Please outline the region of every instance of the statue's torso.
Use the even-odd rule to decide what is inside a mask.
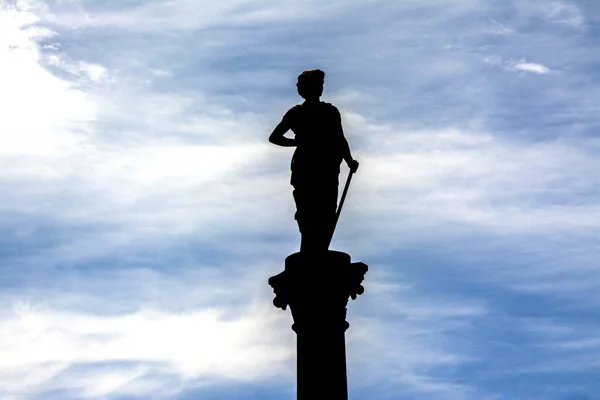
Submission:
[[[292,160],[292,174],[298,174],[314,176],[321,175],[339,174],[339,166],[341,162],[340,141],[342,137],[341,122],[338,110],[333,105],[323,102],[313,104],[305,104],[294,106],[288,113],[291,129],[294,133],[297,143],[297,147]]]

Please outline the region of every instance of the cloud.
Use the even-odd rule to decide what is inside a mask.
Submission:
[[[600,351],[600,341],[597,336],[597,327],[586,322],[575,323],[572,319],[567,318],[560,320],[545,318],[526,318],[519,322],[529,334],[534,337],[539,354],[534,360],[529,360],[523,368],[518,371],[531,374],[539,373],[546,374],[581,372],[597,369],[600,365],[598,358]]]
[[[518,61],[509,61],[503,60],[497,56],[488,56],[483,58],[483,62],[490,65],[497,66],[507,71],[516,71],[529,72],[542,75],[552,72],[550,68],[541,64],[528,62],[524,60]]]
[[[444,377],[444,371],[465,367],[479,361],[473,344],[459,338],[463,335],[470,335],[471,327],[490,313],[485,303],[459,298],[443,300],[425,295],[420,287],[403,286],[381,269],[369,272],[368,290],[358,302],[349,305],[351,326],[347,333],[349,374],[354,390],[360,393],[372,393],[374,397],[424,395],[432,398],[449,399],[471,398],[476,390],[468,382],[460,383]]]
[[[120,5],[100,3],[30,2],[2,8],[0,15],[0,104],[7,115],[0,120],[0,216],[2,271],[0,353],[9,354],[0,372],[3,395],[29,398],[61,390],[78,398],[158,394],[168,397],[207,382],[293,380],[293,342],[289,314],[273,310],[266,277],[280,270],[283,257],[297,249],[298,238],[289,183],[289,150],[268,147],[266,137],[286,109],[296,101],[293,82],[302,67],[322,66],[328,73],[326,98],[340,107],[352,149],[362,166],[354,179],[334,241],[334,248],[351,249],[354,258],[370,264],[366,293],[349,307],[348,355],[352,385],[374,399],[407,396],[467,399],[502,398],[503,371],[529,368],[560,357],[539,351],[535,335],[514,321],[540,312],[562,324],[569,318],[556,302],[583,315],[565,326],[581,328],[598,287],[593,242],[597,230],[598,142],[595,138],[597,84],[586,71],[593,70],[594,43],[581,26],[562,24],[574,11],[540,11],[542,3],[438,2],[295,3],[280,9],[261,2],[234,2],[221,5],[182,1]],[[567,355],[596,345],[591,334],[571,335],[552,342]],[[591,359],[579,359],[580,372],[594,368]],[[533,382],[531,392],[538,396],[541,385]],[[217,348],[231,357],[217,358]],[[552,77],[535,79],[528,72]]]
[[[220,26],[240,26],[277,21],[281,22],[291,20],[297,21],[301,18],[314,17],[339,8],[341,2],[333,2],[326,5],[313,0],[302,2],[290,2],[287,8],[273,8],[262,2],[243,0],[237,0],[217,5],[207,1],[169,0],[161,3],[149,3],[139,2],[117,9],[110,7],[98,8],[91,4],[86,7],[76,4],[62,5],[60,13],[54,13],[44,7],[36,6],[37,11],[43,13],[45,19],[55,24],[66,25],[79,28],[84,27],[107,27],[139,31],[172,30],[189,30],[204,29]]]
[[[207,268],[176,275],[168,275],[146,270],[88,274],[79,278],[73,275],[50,290],[40,287],[30,286],[28,295],[2,296],[3,311],[0,317],[0,350],[3,355],[0,364],[0,395],[30,398],[50,391],[65,390],[69,396],[91,398],[132,394],[146,396],[164,393],[174,394],[182,390],[224,380],[243,381],[278,379],[291,380],[294,353],[293,336],[284,313],[274,313],[270,301],[255,300],[266,296],[254,294],[255,279],[230,282],[239,289],[234,292],[224,289],[223,276]],[[233,294],[236,303],[226,304]],[[211,306],[218,297],[221,306]]]
[[[540,16],[552,23],[564,25],[577,28],[582,26],[585,20],[585,18],[581,10],[575,2],[565,2],[549,1],[547,2],[524,2],[517,6],[524,15],[531,16]]]
[[[38,36],[31,37],[31,29],[15,24],[13,40],[5,45],[6,63],[2,64],[5,83],[0,100],[7,113],[0,123],[2,145],[2,171],[0,178],[7,194],[0,203],[4,211],[23,215],[27,213],[72,223],[110,222],[121,224],[128,219],[136,225],[148,216],[148,206],[155,213],[148,230],[168,233],[169,229],[182,229],[191,215],[204,216],[192,223],[197,227],[210,223],[205,218],[218,220],[237,209],[250,214],[247,203],[219,198],[219,194],[230,197],[232,185],[241,184],[247,188],[245,196],[260,196],[260,189],[272,183],[261,181],[248,183],[245,176],[234,173],[248,168],[250,161],[261,163],[259,155],[265,150],[266,144],[256,144],[264,124],[252,115],[232,122],[230,110],[196,99],[178,95],[153,95],[121,79],[117,72],[109,72],[103,66],[78,60],[69,60],[54,51],[41,48],[37,41]],[[68,72],[70,79],[52,74],[40,64],[43,59],[50,66]],[[256,139],[242,143],[236,142],[242,132],[248,133]],[[80,86],[81,77],[92,80],[92,86]],[[190,116],[190,107],[204,109],[199,113]],[[179,223],[171,218],[179,213]],[[202,196],[210,190],[214,196]],[[118,124],[120,128],[115,132],[112,127]]]
[[[78,238],[72,237],[33,262],[41,282],[45,266],[52,265],[52,254],[60,254],[54,261],[79,260],[113,253],[120,246],[131,244],[138,234],[163,237],[170,229],[159,221],[165,218],[175,231],[187,230],[181,224],[198,210],[203,210],[204,217],[218,221],[232,211],[217,198],[202,196],[203,189],[230,196],[230,183],[244,182],[241,177],[232,176],[230,182],[222,180],[257,154],[263,148],[252,144],[226,143],[243,127],[248,128],[253,122],[230,124],[227,109],[215,110],[226,114],[196,118],[178,131],[184,135],[201,127],[195,138],[214,138],[211,144],[199,145],[158,133],[141,144],[131,142],[141,127],[165,127],[190,103],[182,97],[147,96],[134,90],[124,97],[116,92],[119,103],[109,107],[115,96],[101,97],[115,87],[115,80],[122,84],[118,73],[99,64],[68,58],[51,47],[42,47],[40,40],[56,36],[53,31],[27,25],[39,20],[32,14],[11,8],[0,14],[8,24],[0,24],[10,35],[3,35],[0,103],[7,114],[0,123],[3,198],[1,205],[3,215],[24,216],[15,228],[24,234],[20,240],[31,240],[36,228],[26,232],[25,224],[36,226],[34,220],[51,219],[55,224],[114,225],[106,230],[90,230]],[[50,391],[64,390],[78,398],[171,392],[216,379],[256,380],[279,374],[294,352],[286,341],[278,351],[270,334],[263,329],[282,319],[283,315],[273,313],[269,303],[246,310],[236,307],[236,316],[228,316],[226,310],[205,304],[202,308],[187,307],[185,313],[150,305],[153,296],[137,304],[132,296],[139,295],[141,275],[132,280],[139,284],[129,292],[116,289],[122,280],[116,279],[101,291],[125,297],[125,311],[115,315],[96,315],[99,310],[108,311],[119,303],[108,303],[106,296],[98,297],[97,286],[103,281],[96,276],[92,286],[80,281],[74,294],[41,289],[42,294],[27,307],[18,306],[18,296],[6,295],[4,313],[0,322],[0,378],[1,395],[27,398]],[[128,119],[126,103],[137,99],[138,113],[118,144],[107,130],[98,129],[102,122]],[[179,189],[199,191],[194,198],[183,196],[177,198],[189,204],[167,205],[163,202]],[[149,215],[143,209],[151,192],[157,201],[150,209],[165,211],[147,224],[139,223]],[[92,308],[77,311],[71,296]],[[183,208],[187,208],[177,223],[171,217]],[[232,132],[229,138],[219,139],[220,130]],[[130,222],[140,228],[137,234],[132,232]],[[43,306],[51,298],[60,304]],[[73,275],[59,277],[73,283]],[[138,118],[152,110],[149,119]],[[211,223],[206,219],[193,229]],[[200,284],[185,293],[202,289]],[[219,296],[219,289],[206,295]],[[200,282],[207,283],[207,271]],[[279,326],[275,331],[286,332],[284,327]],[[137,246],[146,244],[137,237]],[[160,287],[167,288],[163,278]]]
[[[534,63],[519,62],[514,65],[514,69],[518,70],[540,74],[545,74],[551,72],[551,69],[543,65]]]
[[[262,193],[287,185],[288,154],[257,143],[271,129],[265,118],[249,113],[232,118],[234,112],[201,96],[194,98],[181,93],[156,94],[141,80],[137,82],[97,65],[108,79],[84,90],[71,81],[54,76],[37,64],[41,51],[32,40],[27,46],[31,64],[18,67],[25,83],[37,77],[48,101],[20,105],[8,99],[14,93],[23,92],[24,83],[6,94],[16,120],[3,120],[12,139],[22,137],[14,134],[15,127],[35,136],[23,139],[23,145],[9,154],[12,168],[3,170],[11,194],[4,199],[4,209],[19,213],[33,213],[72,223],[101,223],[111,230],[109,235],[93,235],[87,239],[98,247],[98,239],[126,235],[142,243],[142,237],[158,238],[175,233],[215,236],[216,231],[205,229],[218,221],[221,229],[244,223],[246,228],[267,232],[280,226],[293,227],[293,223],[284,224],[285,214],[291,207],[291,199],[284,194],[263,199]],[[489,133],[449,128],[443,131],[408,130],[397,124],[372,123],[349,108],[343,113],[350,139],[356,144],[355,132],[361,132],[363,144],[356,151],[365,161],[355,184],[362,188],[348,204],[345,213],[351,215],[368,202],[370,206],[371,229],[378,230],[389,214],[417,217],[420,226],[450,222],[502,231],[542,231],[550,226],[596,226],[586,215],[594,212],[595,205],[528,204],[550,190],[569,192],[569,188],[592,188],[585,178],[596,168],[593,155],[574,143],[534,143],[500,138]],[[55,66],[90,77],[82,61],[67,61],[57,56]],[[43,121],[44,110],[52,107],[61,107],[47,114],[57,122]],[[403,149],[395,154],[382,152],[381,142],[388,149]],[[261,169],[283,172],[259,175],[252,172]],[[45,49],[45,59],[54,59],[54,52]],[[350,101],[347,94],[341,93],[342,106]],[[271,205],[258,209],[253,205],[266,202]],[[392,236],[399,233],[391,226],[386,229]],[[27,118],[27,111],[39,115],[36,119]],[[52,100],[62,96],[63,100],[54,105]],[[38,153],[53,150],[43,158]],[[26,202],[16,200],[28,194]],[[265,210],[280,210],[280,214],[274,214]],[[36,179],[25,185],[27,177]],[[116,124],[126,128],[115,131]],[[27,128],[28,123],[41,124]]]
[[[74,132],[81,124],[94,121],[96,113],[96,108],[83,91],[79,90],[71,84],[52,75],[39,64],[40,54],[37,41],[52,36],[52,32],[46,29],[28,26],[36,21],[36,17],[30,14],[2,10],[1,14],[3,30],[8,33],[2,36],[0,47],[0,58],[2,62],[2,74],[0,74],[0,84],[3,89],[0,95],[0,106],[4,111],[1,123],[0,138],[3,144],[0,153],[4,157],[46,156],[49,163],[53,162],[60,153],[67,154],[79,145],[83,135]],[[38,171],[43,176],[45,171],[42,169]],[[14,161],[20,163],[23,159]],[[8,168],[3,168],[5,174]]]
[[[515,33],[514,29],[491,18],[490,22],[491,24],[490,31],[492,34],[504,36],[505,35],[510,35]]]
[[[355,132],[365,132],[369,138],[359,157],[364,163],[360,174],[356,176],[344,211],[346,219],[339,224],[347,235],[344,245],[365,246],[359,238],[370,233],[385,232],[374,245],[374,252],[407,238],[422,237],[434,226],[448,228],[437,231],[439,236],[458,234],[464,229],[505,235],[518,234],[539,234],[574,230],[591,232],[598,225],[587,217],[598,211],[595,200],[573,203],[569,193],[594,192],[593,172],[597,167],[592,146],[564,141],[542,142],[504,138],[482,132],[471,132],[448,129],[441,131],[403,131],[401,127],[375,125],[348,114],[347,119]],[[377,155],[369,152],[377,147]],[[389,219],[390,214],[399,219]]]
[[[271,329],[284,331],[283,326],[271,326],[274,315],[269,307],[261,307],[263,316],[258,315],[256,310],[228,321],[223,320],[222,312],[208,309],[184,314],[168,314],[151,310],[141,310],[137,313],[115,316],[96,316],[46,310],[16,310],[1,322],[3,360],[0,365],[1,375],[5,380],[2,386],[3,395],[33,395],[50,389],[59,391],[66,382],[60,375],[72,367],[76,375],[80,375],[81,389],[87,392],[87,397],[124,395],[120,388],[152,374],[176,375],[179,381],[193,379],[198,383],[215,376],[227,379],[242,380],[263,378],[280,373],[282,367],[293,355],[293,346],[277,345],[267,333]],[[95,363],[136,363],[134,368],[127,367],[104,373],[96,368],[77,374],[77,367]],[[137,388],[135,395],[151,394],[156,388]]]
[[[93,82],[98,83],[107,71],[105,67],[97,64],[88,63],[81,61],[77,63],[71,63],[65,60],[58,54],[51,54],[46,57],[46,61],[48,65],[56,67],[64,71],[68,72],[77,77],[81,76],[85,76]]]

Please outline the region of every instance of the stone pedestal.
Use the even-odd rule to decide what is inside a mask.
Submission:
[[[346,319],[346,308],[349,298],[356,299],[364,290],[361,284],[368,269],[365,263],[352,263],[349,254],[333,251],[328,251],[319,254],[311,255],[296,253],[287,257],[285,263],[285,271],[270,278],[269,283],[273,288],[275,295],[273,302],[275,306],[284,310],[289,306],[294,320],[292,328],[297,333],[297,400],[348,400],[346,371],[345,332],[349,325]]]

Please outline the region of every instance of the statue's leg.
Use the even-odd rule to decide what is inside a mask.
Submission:
[[[310,197],[306,187],[307,186],[302,184],[303,182],[297,180],[294,188],[293,195],[296,206],[295,221],[296,219],[301,236],[300,252],[308,252],[313,246],[312,242],[313,236],[313,230],[310,221],[311,212]]]
[[[294,215],[294,219],[296,220],[300,234],[301,234],[301,240],[300,251],[305,251],[306,243],[306,238],[304,226],[304,211],[303,192],[301,188],[297,186],[294,187],[293,195],[296,206],[296,211]]]
[[[304,209],[303,194],[304,183],[303,174],[299,173],[298,171],[292,170],[291,178],[290,182],[294,189],[292,193],[296,207],[296,211],[294,215],[294,218],[297,222],[300,233],[302,233],[302,222],[301,224],[303,209]]]
[[[301,236],[301,242],[300,251],[305,252],[313,251],[318,245],[319,241],[318,232],[319,208],[315,198],[315,193],[314,188],[297,179],[293,194],[297,210],[295,216]]]
[[[293,182],[294,186],[293,194],[297,210],[295,216],[302,237],[300,251],[326,251],[333,231],[333,226],[335,222],[335,215],[337,206],[338,184],[338,175],[322,173],[311,177],[311,179],[303,179],[297,176]]]
[[[303,217],[306,211],[305,206],[304,192],[301,187],[295,186],[293,191],[293,195],[296,206],[296,211],[294,215],[294,218],[297,222],[300,233],[304,232],[303,231],[303,223],[304,219]]]
[[[318,178],[313,180],[309,188],[307,189],[305,210],[307,215],[305,223],[307,232],[310,237],[310,247],[316,251],[326,251],[330,241],[335,221],[335,217],[337,205],[338,184],[337,175],[327,174],[321,174]]]

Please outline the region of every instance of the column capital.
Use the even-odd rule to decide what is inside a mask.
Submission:
[[[284,271],[270,278],[268,282],[273,289],[275,296],[273,303],[276,307],[286,310],[289,305],[295,322],[293,328],[298,333],[299,326],[313,326],[322,329],[324,325],[336,325],[345,330],[349,326],[345,320],[347,303],[350,298],[355,299],[364,292],[364,288],[361,284],[369,267],[361,262],[352,263],[349,254],[335,251],[328,251],[322,253],[309,255],[301,253],[295,253],[287,257]]]

